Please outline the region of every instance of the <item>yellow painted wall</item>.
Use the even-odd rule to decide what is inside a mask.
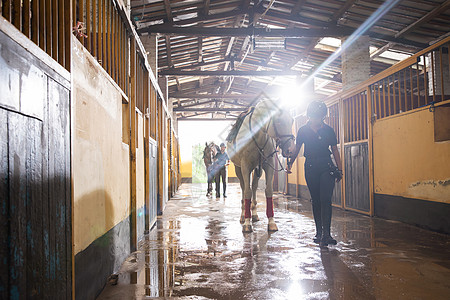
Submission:
[[[288,183],[293,184],[305,185],[306,187],[306,181],[304,173],[304,169],[305,157],[303,156],[303,152],[304,146],[302,146],[299,153],[297,158],[291,170],[293,174],[289,174],[288,179]]]
[[[73,88],[72,100],[72,169],[74,212],[74,250],[75,254],[83,250],[91,243],[114,226],[129,216],[130,195],[129,182],[129,150],[128,145],[122,143],[122,96],[116,87],[107,79],[106,74],[73,36],[72,66]]]
[[[192,176],[192,160],[188,160],[190,161],[181,161],[180,163],[181,177],[184,178],[191,178]]]
[[[183,160],[185,161],[181,161],[181,177],[184,178],[191,178],[192,176],[192,161],[191,161]],[[235,167],[232,161],[228,167],[228,177],[237,177],[236,173],[235,172]]]
[[[434,114],[427,109],[403,114],[376,121],[373,128],[374,170],[374,188],[376,193],[400,196],[441,202],[450,203],[450,142],[434,142]]]
[[[305,164],[306,159],[303,155],[303,151],[301,151],[302,155],[301,158],[299,154],[299,157],[297,159],[298,169],[299,167],[298,173],[299,177],[298,175],[299,180],[298,184],[306,186],[307,185],[306,183],[304,167],[304,162]]]
[[[231,161],[230,164],[228,167],[228,177],[237,177],[235,170],[235,167],[233,163]]]
[[[294,185],[298,184],[297,175],[298,165],[297,167],[298,161],[296,161],[300,158],[297,158],[297,159],[294,163],[291,169],[292,174],[288,174],[288,183],[290,184],[294,184]]]
[[[291,170],[293,174],[289,174],[288,179],[288,183],[293,184],[303,185],[306,186],[306,181],[304,173],[304,169],[305,157],[303,156],[304,150],[304,146],[302,146],[299,153],[297,158]],[[298,129],[305,124],[307,120],[305,116],[299,116],[295,119],[293,131],[293,135],[296,136]]]

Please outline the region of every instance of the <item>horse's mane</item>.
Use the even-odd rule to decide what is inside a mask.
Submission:
[[[238,133],[240,128],[241,128],[242,124],[246,117],[247,116],[254,111],[255,107],[249,107],[248,109],[240,114],[236,120],[236,121],[232,126],[228,135],[226,139],[226,141],[231,142],[233,142],[235,139]]]

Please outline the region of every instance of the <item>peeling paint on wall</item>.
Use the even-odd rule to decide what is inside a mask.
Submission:
[[[408,190],[408,194],[414,198],[425,199],[435,199],[443,202],[450,203],[450,178],[445,180],[431,180],[421,181],[415,182],[409,185]]]
[[[444,186],[450,185],[450,179],[446,180],[442,180],[436,181],[432,180],[420,182],[417,182],[410,185],[410,188],[413,188],[422,185],[432,185],[433,187],[442,186],[446,187]]]

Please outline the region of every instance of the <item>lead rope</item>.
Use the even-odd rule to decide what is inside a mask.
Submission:
[[[287,173],[287,171],[283,166],[280,160],[279,159],[278,155],[276,156],[279,163],[282,169],[278,169],[273,166],[269,163],[268,164],[268,159],[278,152],[278,150],[276,150],[276,146],[275,145],[275,149],[270,155],[266,156],[264,154],[264,149],[267,144],[270,137],[269,136],[266,131],[265,133],[267,136],[266,140],[264,144],[263,148],[260,147],[255,138],[252,129],[251,123],[253,112],[253,110],[250,115],[249,121],[249,125],[250,133],[255,144],[260,154],[260,160],[259,164],[261,167],[264,162],[267,162],[267,165],[275,171],[278,172],[283,171]],[[268,130],[271,120],[272,122],[272,117],[268,123],[267,130]]]

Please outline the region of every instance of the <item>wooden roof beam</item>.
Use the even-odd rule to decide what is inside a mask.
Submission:
[[[382,47],[378,49],[370,55],[370,60],[373,60],[379,56],[390,48],[392,47],[391,43],[389,43],[387,44]]]
[[[291,70],[279,71],[264,71],[266,70],[258,71],[250,71],[232,70],[224,71],[220,70],[218,71],[214,71],[184,70],[166,69],[168,70],[162,70],[157,74],[160,76],[201,76],[205,77],[214,76],[238,76],[242,77],[249,76],[297,76],[303,74],[300,72]]]
[[[204,7],[203,12],[204,16],[208,16],[209,15],[210,1],[211,0],[204,0]]]
[[[206,16],[199,16],[195,18],[185,19],[187,20],[174,21],[173,24],[178,26],[194,24],[200,22],[202,22],[214,20],[219,20],[227,18],[234,17],[241,15],[248,14],[249,10],[242,9],[240,10],[234,10],[221,13],[214,14],[210,14]],[[138,30],[137,30],[139,34],[144,34],[148,32],[151,30],[153,31],[158,28],[163,27],[166,25],[157,24],[159,25],[153,25],[142,28]]]
[[[243,95],[235,94],[237,95],[231,94],[189,94],[177,93],[175,94],[169,94],[169,98],[173,98],[192,99],[242,99],[246,100],[249,99],[253,99],[258,96],[255,94],[241,94]]]
[[[347,0],[341,8],[333,14],[333,15],[329,20],[329,22],[333,23],[337,23],[338,20],[344,15],[347,10],[351,8],[356,1],[357,0]]]
[[[179,101],[178,102],[178,107],[174,107],[174,110],[180,110],[178,109],[193,107],[198,106],[215,102],[215,100],[208,100],[206,101],[202,101],[204,102],[197,101],[194,103],[184,105],[180,104],[183,102]]]
[[[306,3],[307,0],[298,0],[294,6],[291,11],[291,16],[293,16],[298,15],[301,10],[302,6]]]
[[[169,23],[173,23],[173,17],[171,8],[170,3],[170,1],[168,0],[164,0],[164,6],[168,20]]]
[[[177,118],[177,121],[232,121],[236,119],[237,118],[233,115],[232,117],[226,118],[194,118],[197,116],[191,116],[193,117],[188,116]]]
[[[170,37],[168,36],[166,36],[165,39],[166,48],[167,56],[167,63],[169,67],[173,67],[172,57],[170,41]]]
[[[322,38],[320,37],[316,38],[313,38],[308,45],[288,66],[289,69],[295,65],[302,57],[308,57],[310,53],[315,47],[320,40]],[[333,15],[329,20],[330,23],[335,24],[336,24],[338,19],[341,18],[344,13],[354,4],[356,0],[347,0],[341,8],[336,12]]]
[[[240,112],[245,110],[245,107],[235,108],[223,108],[211,107],[193,108],[191,107],[187,108],[179,107],[181,108],[176,107],[178,108],[174,108],[174,113],[175,111],[178,112]]]
[[[195,64],[191,64],[173,69],[174,70],[175,70],[194,69],[200,67],[217,64],[223,63],[231,59],[228,58],[223,59],[215,60],[207,62],[203,61]]]
[[[332,37],[334,36],[339,37],[349,35],[355,30],[352,28],[337,26],[331,26],[327,28],[318,28],[310,29],[298,28],[276,29],[256,28],[252,27],[246,28],[231,28],[197,27],[185,27],[163,26],[156,27],[149,27],[146,31],[150,34],[178,35],[185,36],[201,36],[240,37],[254,36],[269,37],[289,37],[293,38],[314,37],[325,37],[323,36]]]
[[[427,22],[435,17],[445,10],[450,7],[450,0],[447,0],[419,19],[406,27],[395,35],[395,38],[398,38],[410,32],[415,28]]]
[[[243,0],[240,6],[242,10],[243,9],[248,9],[250,4],[251,0]]]
[[[209,100],[201,102],[199,101],[197,102],[184,105],[182,105],[183,102],[178,102],[181,103],[178,107],[175,107],[175,109],[179,109],[191,107],[199,106],[212,103],[216,104],[216,108],[219,100],[215,99],[210,99],[212,100]],[[225,104],[234,105],[234,106],[247,107],[249,103],[245,104],[231,101],[220,100],[220,103],[221,102]],[[253,100],[256,96],[253,98],[252,98]]]
[[[198,54],[197,52],[198,58],[198,63],[201,63],[203,60],[203,55],[202,51],[203,47],[203,39],[202,37],[198,37]]]

